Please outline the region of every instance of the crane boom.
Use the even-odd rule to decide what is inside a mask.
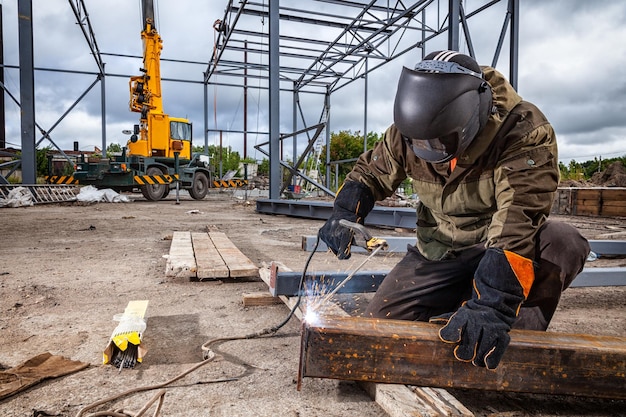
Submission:
[[[174,153],[178,152],[184,158],[191,158],[191,126],[188,120],[180,118],[174,118],[164,113],[162,98],[160,66],[160,57],[163,46],[163,41],[155,26],[153,0],[142,0],[142,28],[141,37],[143,44],[143,66],[140,70],[142,75],[130,77],[130,110],[140,113],[140,122],[134,136],[128,145],[129,153],[133,155],[174,157]]]
[[[139,122],[135,126],[121,156],[97,161],[81,161],[77,166],[74,178],[81,184],[124,190],[132,190],[139,188],[146,199],[156,201],[165,198],[174,184],[178,187],[187,190],[192,198],[199,199],[204,198],[212,181],[212,168],[209,163],[208,155],[193,154],[192,139],[192,126],[188,119],[168,116],[163,110],[160,67],[160,59],[163,43],[155,25],[154,12],[154,0],[142,0],[142,20],[141,37],[143,45],[143,65],[140,69],[141,75],[131,77],[129,82],[130,96],[130,111],[140,113]]]

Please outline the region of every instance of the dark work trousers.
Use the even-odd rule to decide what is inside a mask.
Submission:
[[[430,261],[423,257],[415,247],[409,246],[407,254],[386,276],[364,313],[364,317],[370,317],[420,321],[428,321],[430,317],[456,311],[460,305],[471,297],[474,273],[486,250],[483,243],[456,253],[453,258],[439,261]],[[588,241],[571,225],[548,220],[539,230],[536,238],[535,279],[528,297],[523,304],[517,319],[513,327],[521,329],[546,330],[558,304],[561,294],[582,270],[590,249]]]

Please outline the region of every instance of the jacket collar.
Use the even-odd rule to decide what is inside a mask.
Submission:
[[[522,100],[510,83],[506,79],[501,73],[492,67],[485,66],[480,68],[482,69],[485,79],[489,84],[492,90],[492,101],[493,111],[488,120],[485,126],[464,153],[458,157],[458,165],[455,171],[464,166],[471,166],[487,149],[495,137],[507,116],[510,114],[511,110],[519,104]]]

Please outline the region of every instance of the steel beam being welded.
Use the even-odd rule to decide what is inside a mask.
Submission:
[[[272,296],[294,296],[298,295],[299,291],[302,272],[290,271],[279,271],[275,263],[270,266],[270,277],[269,290]],[[356,293],[375,292],[386,275],[388,271],[360,271],[355,273],[353,277],[337,290],[337,293]],[[313,271],[306,274],[305,278],[306,282],[315,281],[318,286],[323,286],[323,293],[328,293],[334,290],[351,272],[327,272]],[[322,288],[317,287],[318,291]]]
[[[483,390],[570,395],[618,399],[626,399],[626,338],[563,333],[514,330],[510,332],[511,342],[497,370],[489,370],[456,360],[453,355],[453,345],[442,343],[438,336],[438,326],[421,322],[330,316],[322,316],[313,322],[303,321],[298,381],[305,377],[311,377],[449,388],[466,388]]]

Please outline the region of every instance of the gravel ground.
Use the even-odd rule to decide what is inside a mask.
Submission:
[[[177,205],[172,195],[167,201],[149,202],[135,195],[132,203],[103,203],[87,205],[68,203],[1,209],[3,246],[0,255],[0,286],[2,297],[0,313],[0,368],[7,369],[45,351],[90,364],[87,369],[64,377],[48,380],[0,402],[0,416],[60,415],[73,416],[87,405],[129,389],[163,383],[202,361],[201,345],[211,339],[246,335],[282,322],[289,311],[283,304],[244,308],[241,295],[268,289],[260,279],[241,279],[197,282],[164,276],[171,235],[176,231],[202,232],[208,229],[224,232],[237,247],[258,266],[277,260],[295,271],[301,271],[309,254],[301,250],[301,236],[315,235],[322,221],[255,213],[255,202],[245,202],[228,192],[213,191],[201,202],[184,197]],[[161,416],[382,416],[386,413],[354,383],[306,378],[300,391],[296,391],[299,347],[299,324],[294,318],[275,337],[218,343],[215,359],[167,388]],[[626,415],[626,402],[566,397],[488,393],[451,390],[476,416],[605,416]],[[575,288],[566,291],[549,330],[622,336],[626,335],[626,291],[622,288]],[[147,326],[142,343],[148,350],[143,363],[132,369],[119,370],[102,363],[102,353],[116,324],[113,315],[123,312],[129,300],[148,299]],[[576,225],[588,238],[624,238],[625,220],[560,217]],[[362,254],[341,262],[328,253],[317,253],[311,263],[310,270],[349,270],[362,260]],[[111,402],[99,408],[139,410],[154,393],[147,392]],[[376,269],[390,268],[400,259],[398,254],[376,259]],[[412,231],[375,230],[375,234],[411,236]],[[612,260],[600,259],[593,264],[626,266],[623,259]]]

